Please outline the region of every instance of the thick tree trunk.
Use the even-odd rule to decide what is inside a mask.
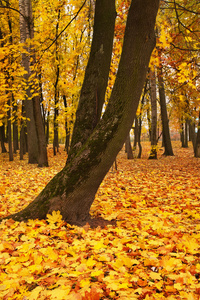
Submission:
[[[45,218],[47,213],[50,213],[55,210],[60,210],[63,217],[67,222],[75,224],[82,224],[88,220],[90,207],[94,200],[96,192],[104,177],[112,165],[116,156],[122,147],[133,123],[144,83],[151,53],[155,45],[155,37],[154,30],[155,20],[159,4],[159,0],[134,0],[130,7],[127,22],[124,39],[123,49],[116,79],[109,102],[102,117],[89,137],[78,153],[50,182],[36,199],[26,208],[20,212],[11,216],[15,220],[26,220],[32,218]]]
[[[166,99],[165,94],[164,82],[163,79],[162,68],[161,66],[158,70],[158,74],[159,92],[160,104],[161,110],[162,128],[163,141],[165,149],[164,154],[164,155],[168,156],[172,156],[174,155],[173,153],[170,135],[169,125],[169,121],[167,113]]]
[[[149,159],[157,159],[157,107],[156,88],[156,82],[155,71],[150,70],[149,74],[150,78],[150,89],[151,107],[151,149],[149,157]]]

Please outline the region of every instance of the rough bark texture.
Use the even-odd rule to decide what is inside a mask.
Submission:
[[[60,210],[63,217],[67,222],[75,224],[82,224],[88,220],[90,207],[93,201],[98,188],[106,174],[112,165],[118,152],[120,151],[133,123],[142,90],[151,53],[155,45],[154,25],[159,3],[159,0],[134,0],[130,6],[125,33],[123,49],[116,79],[110,99],[105,112],[93,132],[82,147],[79,152],[49,183],[37,198],[26,208],[22,211],[16,214],[11,216],[14,220],[26,220],[32,218],[45,218],[47,213],[50,213],[55,210]]]
[[[92,42],[90,55],[85,73],[84,81],[82,87],[78,108],[76,114],[76,119],[72,137],[71,145],[68,157],[68,162],[72,159],[86,141],[94,129],[100,119],[106,91],[110,66],[112,52],[115,20],[116,15],[115,6],[115,0],[97,0],[95,8],[95,18],[93,40]]]
[[[158,71],[158,75],[159,91],[160,104],[161,110],[162,127],[163,139],[165,149],[164,154],[164,155],[168,156],[172,156],[174,155],[173,152],[170,135],[169,125],[169,121],[167,113],[166,99],[165,94],[164,82],[163,80],[162,67],[160,67]]]
[[[157,159],[157,107],[156,88],[156,82],[155,71],[151,71],[151,69],[149,73],[150,79],[150,89],[151,107],[151,149],[149,159]]]

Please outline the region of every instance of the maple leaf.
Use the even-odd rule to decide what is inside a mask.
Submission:
[[[61,223],[62,221],[62,214],[61,216],[60,211],[53,211],[52,214],[53,215],[47,214],[47,221],[51,224]]]

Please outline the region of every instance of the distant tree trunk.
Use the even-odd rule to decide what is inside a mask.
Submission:
[[[45,132],[46,138],[46,143],[48,146],[49,142],[49,123],[50,113],[48,110],[46,120],[46,134]]]
[[[150,152],[149,159],[157,159],[157,107],[156,88],[156,80],[155,71],[150,70],[149,74],[150,78],[150,89],[151,107],[151,150]]]
[[[185,137],[184,142],[184,147],[187,148],[188,148],[188,121],[186,118],[185,123],[185,132],[184,139]]]
[[[24,104],[27,121],[28,144],[28,149],[29,161],[27,162],[34,164],[38,162],[38,142],[35,123],[33,108],[33,104],[32,100],[28,100],[28,98],[31,98],[30,88],[28,85],[27,90],[27,99],[24,100]],[[27,38],[30,38],[29,24],[28,20],[30,17],[30,4],[29,0],[19,0],[20,22],[20,32],[21,42],[24,43],[26,42]],[[29,65],[30,65],[29,56],[23,52],[22,57],[22,64],[27,73],[24,76],[27,81],[30,74],[30,70]]]
[[[198,128],[196,140],[195,147],[195,149],[194,153],[196,158],[200,158],[200,110],[199,112],[199,117]]]
[[[65,149],[68,155],[69,151],[69,145],[70,137],[70,133],[68,129],[68,121],[66,116],[65,119],[65,130],[66,134],[65,143]],[[67,100],[65,95],[63,95],[63,99],[65,110],[66,112],[67,108]]]
[[[7,116],[8,132],[8,139],[9,155],[9,161],[13,161],[13,154],[12,139],[11,121],[11,99],[9,99],[7,103],[8,107]]]
[[[19,148],[18,133],[18,127],[17,112],[17,104],[13,103],[13,114],[14,118],[13,127],[13,148],[15,154]]]
[[[164,146],[165,148],[164,155],[168,156],[172,156],[174,155],[173,153],[170,135],[169,125],[169,121],[167,113],[166,99],[165,94],[164,82],[163,80],[162,65],[158,70],[158,74],[159,92],[160,104],[161,110],[162,128],[162,133]]]
[[[131,145],[130,136],[130,131],[128,135],[125,144],[126,142],[127,157],[127,159],[133,159],[133,154]]]
[[[151,122],[150,107],[149,98],[146,99],[147,105],[147,117],[148,129],[149,137],[149,141],[151,141]]]
[[[27,97],[24,102],[27,121],[28,145],[29,163],[38,163],[38,166],[48,166],[47,151],[46,147],[45,134],[43,126],[39,96],[33,97],[32,96],[30,87],[28,84],[27,88]],[[32,9],[31,0],[19,0],[20,22],[20,34],[21,42],[25,43],[27,39],[33,39],[34,35],[33,24]],[[32,49],[27,49],[30,55],[23,53],[22,56],[22,64],[27,72],[24,76],[28,83],[28,79],[31,75],[30,64],[30,56],[34,65],[35,63],[35,55]]]
[[[135,151],[137,146],[138,140],[139,136],[138,138],[139,130],[138,125],[139,127],[138,123],[138,119],[136,116],[135,120],[134,133],[134,139],[133,150]]]
[[[190,139],[191,142],[192,140],[193,149],[195,154],[196,139],[195,124],[193,120],[190,120],[189,125]]]
[[[144,84],[151,53],[155,45],[155,35],[154,31],[155,21],[159,4],[159,0],[134,0],[131,4],[129,11],[124,37],[123,48],[116,78],[109,102],[102,117],[75,157],[54,177],[36,199],[23,210],[15,215],[9,216],[16,220],[23,220],[39,218],[45,218],[47,213],[51,213],[55,210],[60,210],[64,220],[72,224],[77,224],[81,225],[88,221],[89,217],[89,211],[99,186],[115,160],[116,156],[122,147],[132,126]],[[114,0],[109,0],[110,6],[107,5],[108,0],[96,0],[96,4],[102,4],[102,12],[109,18],[115,15]],[[107,23],[105,28],[101,26],[102,34],[107,28]],[[86,73],[86,76],[92,76],[93,73]],[[101,24],[99,20],[94,27]],[[84,124],[81,132],[85,132]],[[81,112],[85,115],[85,109]]]
[[[58,14],[56,28],[56,40],[55,44],[56,62],[56,79],[54,85],[54,90],[55,88],[54,95],[54,106],[55,104],[54,111],[54,119],[53,123],[54,129],[53,150],[55,156],[57,151],[58,152],[59,152],[59,148],[58,131],[58,121],[59,109],[58,111],[59,95],[58,84],[60,73],[59,59],[59,55],[58,40],[57,41],[59,27],[60,17],[60,11],[59,9]]]
[[[6,153],[7,151],[5,145],[5,125],[4,124],[0,126],[0,137],[1,145],[2,153]]]

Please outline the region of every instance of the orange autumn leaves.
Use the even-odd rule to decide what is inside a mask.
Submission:
[[[67,225],[63,220],[59,212],[54,212],[44,220],[31,220],[26,223],[9,220],[1,222],[0,229],[0,300],[15,299],[31,300],[44,299],[89,300],[112,299],[169,299],[200,299],[200,211],[199,194],[200,182],[199,169],[200,163],[198,159],[193,158],[192,149],[181,149],[178,144],[174,144],[175,157],[168,158],[160,156],[157,161],[147,160],[148,154],[144,153],[143,158],[139,160],[127,161],[123,152],[118,157],[118,171],[110,171],[101,185],[91,210],[93,217],[100,216],[108,220],[116,219],[116,225],[108,225],[104,228],[99,228],[92,229],[87,225],[82,228]],[[1,161],[1,187],[0,192],[1,216],[5,215],[18,209],[33,199],[46,183],[65,163],[65,153],[63,152],[56,158],[50,157],[50,168],[42,170],[18,161],[8,162],[5,155],[0,157]]]

